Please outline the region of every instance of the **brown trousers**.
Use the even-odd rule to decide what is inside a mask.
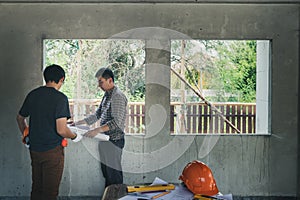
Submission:
[[[59,192],[59,187],[61,180],[63,172],[64,164],[64,150],[62,146],[57,146],[57,147],[48,151],[44,152],[38,152],[30,151],[32,170],[32,183],[31,200],[56,200]]]

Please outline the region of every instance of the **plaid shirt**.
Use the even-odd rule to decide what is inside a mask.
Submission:
[[[124,138],[125,121],[126,117],[127,105],[127,99],[125,95],[123,94],[119,88],[115,86],[112,90],[108,91],[106,91],[104,97],[103,97],[98,109],[97,110],[94,114],[90,115],[84,119],[88,125],[91,125],[95,123],[100,119],[100,126],[105,125],[105,124],[109,126],[109,131],[103,133],[110,136],[110,140],[114,140],[114,141],[119,139]]]

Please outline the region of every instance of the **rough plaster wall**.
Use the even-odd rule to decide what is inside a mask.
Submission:
[[[300,136],[299,138],[300,132],[299,134],[300,130],[300,100],[299,96],[300,92],[300,82],[298,78],[298,179],[297,184],[298,186],[297,197],[300,197],[300,186],[299,188],[300,184]],[[299,67],[298,76],[300,76],[300,58],[298,58],[299,63]],[[299,53],[300,51],[300,41],[299,39],[299,44],[298,49],[299,47]],[[297,23],[299,23],[298,27],[300,28],[300,19],[299,22]],[[300,18],[300,11],[299,13],[299,20]]]
[[[178,177],[186,163],[195,159],[200,159],[209,165],[214,173],[220,192],[244,196],[265,196],[269,195],[278,196],[296,196],[297,190],[297,163],[298,113],[297,115],[299,68],[299,5],[260,5],[210,4],[122,4],[43,4],[0,4],[0,60],[1,78],[0,91],[1,95],[0,104],[1,108],[0,123],[0,153],[1,160],[0,167],[0,195],[5,196],[28,196],[30,191],[30,163],[29,154],[20,142],[20,137],[15,120],[16,114],[27,92],[42,83],[41,67],[42,63],[42,38],[108,38],[119,33],[137,28],[150,27],[160,27],[176,31],[194,38],[209,39],[272,39],[271,98],[271,128],[272,136],[221,136],[207,137],[199,136],[194,138],[176,137],[179,150],[184,148],[188,143],[187,150],[174,161],[164,168],[159,168],[163,163],[156,154],[150,154],[175,139],[167,135],[167,126],[163,128],[159,134],[159,138],[149,140],[127,136],[125,150],[129,152],[139,152],[148,156],[142,156],[137,160],[133,160],[128,154],[124,155],[123,164],[129,166],[136,167],[153,160],[152,171],[141,169],[142,173],[125,173],[125,182],[129,184],[150,182],[157,176],[171,182],[178,182]],[[91,141],[86,140],[78,144],[71,144],[66,150],[66,165],[60,195],[65,196],[101,196],[103,189],[103,179],[99,168],[98,157],[94,152],[95,144]],[[149,90],[153,89],[153,97],[147,101],[151,104],[156,104],[158,94],[162,105],[166,106],[165,101],[168,94],[158,92],[167,90],[149,84]],[[149,55],[167,55],[163,52],[149,50]],[[165,64],[169,62],[160,57],[159,61]],[[178,149],[174,148],[174,152],[166,152],[171,155]],[[204,143],[209,145],[203,148]],[[204,153],[210,149],[209,154]]]

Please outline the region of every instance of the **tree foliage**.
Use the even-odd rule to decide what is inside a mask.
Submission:
[[[241,40],[226,41],[224,40],[199,40],[181,41],[180,40],[172,42],[172,66],[176,68],[178,71],[185,70],[184,74],[185,78],[189,83],[202,91],[213,91],[213,95],[207,97],[208,100],[222,102],[232,101],[247,102],[255,102],[256,96],[256,41],[248,40],[247,41]],[[172,89],[179,89],[180,81],[173,76],[171,80],[172,84]],[[199,98],[194,98],[194,100],[199,101]],[[179,45],[184,41],[184,45]],[[184,63],[184,68],[181,67]]]
[[[142,41],[134,40],[45,40],[45,66],[54,63],[61,65],[66,71],[67,75],[64,86],[61,90],[70,98],[83,98],[88,99],[99,98],[101,95],[101,90],[97,89],[98,84],[95,77],[95,74],[99,68],[108,66],[114,71],[116,84],[125,92],[131,101],[139,101],[144,98],[144,57],[145,59],[144,44]]]
[[[221,77],[221,81],[223,81],[224,88],[226,92],[234,91],[238,91],[241,95],[240,96],[240,101],[245,102],[255,102],[256,96],[256,41],[231,41],[224,45],[218,47],[219,51],[218,68]]]
[[[135,40],[83,40],[45,40],[45,66],[55,63],[61,65],[65,70],[67,74],[64,86],[62,87],[62,91],[70,98],[82,98],[89,99],[100,98],[102,94],[95,77],[95,74],[100,67],[104,67],[109,65],[115,74],[115,82],[126,94],[130,101],[144,101],[145,97],[145,49],[143,41]],[[256,94],[256,41],[248,40],[233,41],[217,40],[190,40],[188,41],[176,40],[171,43],[171,65],[179,72],[183,72],[185,79],[191,84],[203,91],[213,91],[213,95],[206,97],[211,101],[228,101],[255,102]],[[171,92],[182,89],[182,82],[171,73]],[[199,101],[198,97],[192,97],[189,101]]]

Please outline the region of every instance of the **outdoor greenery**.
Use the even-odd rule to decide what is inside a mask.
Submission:
[[[93,99],[101,97],[101,90],[97,88],[98,84],[96,79],[95,74],[100,67],[109,65],[115,73],[116,84],[125,92],[130,101],[145,101],[145,48],[144,41],[136,40],[61,40],[44,40],[45,54],[45,66],[54,63],[63,66],[67,73],[67,77],[61,90],[70,98],[78,98]],[[233,41],[219,40],[190,40],[188,41],[176,40],[171,42],[171,63],[173,68],[184,76],[184,77],[191,85],[205,94],[210,91],[206,98],[211,101],[218,102],[255,102],[256,94],[256,41],[248,40]],[[182,98],[179,91],[183,89],[188,90],[176,76],[170,70],[171,76],[171,85],[172,101],[178,101]],[[191,95],[186,97],[186,101],[201,101],[196,95]]]
[[[63,92],[71,99],[75,98],[94,99],[101,97],[101,91],[98,87],[98,83],[95,75],[98,69],[102,67],[108,67],[112,68],[115,74],[115,82],[126,94],[129,98],[130,101],[141,101],[144,97],[145,86],[144,81],[145,77],[144,70],[144,64],[145,54],[143,41],[135,40],[44,40],[45,52],[45,66],[55,63],[60,65],[66,70],[66,78],[65,83],[61,90]]]
[[[187,41],[177,40],[172,42],[172,66],[180,74],[183,70],[184,77],[194,88],[202,92],[206,99],[215,102],[255,102],[256,98],[256,41],[248,40],[191,40]],[[182,82],[174,75],[172,75],[171,84],[172,89],[182,90]],[[186,96],[187,101],[201,101],[196,95]],[[181,101],[182,97],[174,95],[173,101]],[[208,90],[211,94],[206,94]],[[187,90],[186,85],[183,89]]]

